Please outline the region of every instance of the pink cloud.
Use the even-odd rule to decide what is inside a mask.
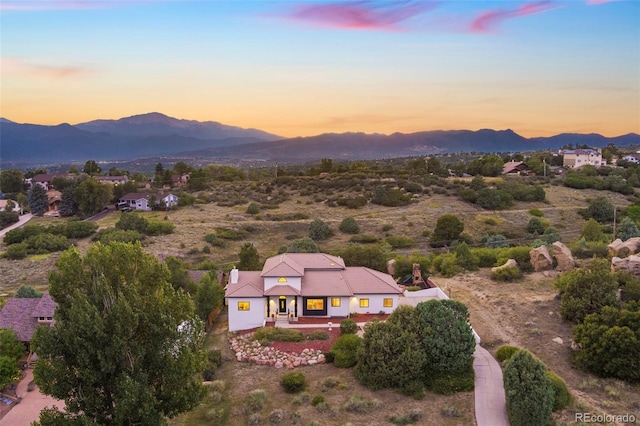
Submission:
[[[28,62],[19,58],[1,57],[4,70],[10,73],[13,72],[19,75],[29,75],[37,77],[54,78],[65,78],[87,74],[91,72],[89,69],[78,66],[71,66],[47,64]]]
[[[510,10],[502,9],[493,9],[484,11],[470,23],[469,28],[471,32],[478,33],[486,33],[491,32],[505,20],[544,12],[559,7],[551,1],[547,0],[542,1],[521,4],[517,9]]]
[[[400,31],[405,30],[400,24],[405,21],[435,7],[435,2],[416,2],[410,1],[385,3],[366,1],[347,2],[323,4],[311,3],[295,6],[294,10],[285,17],[291,20],[306,23],[319,27],[355,30]]]
[[[598,5],[613,2],[619,0],[587,0],[587,4],[590,5]]]
[[[126,6],[135,3],[144,3],[157,2],[166,0],[28,0],[0,0],[0,11],[32,11],[55,10],[72,10],[95,9],[102,9]]]

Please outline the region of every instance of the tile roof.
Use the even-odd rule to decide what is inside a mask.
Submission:
[[[49,293],[45,292],[41,298],[10,298],[0,312],[0,328],[11,329],[15,332],[17,339],[23,342],[30,342],[32,336],[38,324],[38,317],[52,317],[57,305],[50,297]]]
[[[225,297],[262,297],[264,294],[264,285],[259,271],[238,271],[238,282],[235,284],[227,284],[226,291]]]
[[[303,276],[306,270],[340,270],[345,268],[344,261],[339,257],[334,256],[322,253],[285,253],[268,259],[267,258],[261,274],[263,277],[286,276]]]
[[[392,276],[388,274],[364,267],[348,267],[343,273],[344,276],[354,294],[375,294],[402,293],[402,289],[397,285]]]
[[[128,193],[120,198],[120,199],[125,200],[134,200],[145,199],[149,200],[151,196],[151,194],[145,193]]]
[[[294,288],[290,286],[286,285],[277,285],[266,291],[264,291],[264,295],[269,296],[299,296],[300,292]]]

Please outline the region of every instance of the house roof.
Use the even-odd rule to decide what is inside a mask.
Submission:
[[[33,182],[47,182],[51,181],[54,177],[66,177],[69,175],[66,173],[54,173],[52,174],[38,174],[33,176],[31,180]]]
[[[503,167],[502,174],[507,174],[526,170],[528,168],[527,166],[524,162],[518,161],[512,161],[505,163]]]
[[[20,341],[29,343],[38,323],[38,317],[53,317],[56,305],[50,297],[48,292],[45,292],[41,298],[12,298],[8,300],[0,312],[0,328],[12,329]]]
[[[136,201],[142,199],[150,200],[151,194],[145,193],[128,193],[120,198],[120,199],[125,200],[129,200]]]
[[[285,253],[280,255],[272,257],[266,260],[261,274],[263,277],[286,276],[303,276],[307,270],[341,270],[345,268],[344,262],[342,258],[322,253]]]
[[[265,290],[263,294],[267,296],[297,296],[301,293],[294,288],[287,285],[277,285],[266,291]]]
[[[595,150],[591,149],[577,149],[573,150],[565,150],[563,151],[563,155],[571,154],[580,155],[601,155],[601,153]]]
[[[348,267],[343,273],[344,276],[354,294],[372,294],[403,293],[402,289],[397,285],[392,276],[366,267]]]
[[[262,297],[264,294],[264,285],[259,271],[238,271],[238,282],[235,284],[227,284],[225,297]]]

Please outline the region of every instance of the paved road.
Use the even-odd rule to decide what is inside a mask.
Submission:
[[[16,394],[23,399],[13,407],[4,417],[0,419],[0,426],[30,426],[32,421],[38,421],[40,411],[46,407],[51,407],[55,406],[61,410],[65,407],[65,401],[57,400],[47,395],[42,394],[37,387],[32,391],[27,391],[27,384],[33,380],[33,370],[29,368],[25,372],[25,376],[19,384],[16,390]]]
[[[18,227],[22,226],[32,218],[34,216],[33,215],[29,213],[19,216],[19,221],[7,227],[0,230],[0,238],[4,237],[5,234],[9,231]]]
[[[475,407],[477,426],[510,426],[506,414],[506,403],[502,372],[501,366],[488,351],[479,345],[477,345],[474,355],[474,361],[473,365],[475,373]]]

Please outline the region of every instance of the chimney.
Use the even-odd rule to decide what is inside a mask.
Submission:
[[[239,272],[237,268],[234,266],[232,270],[230,272],[229,284],[237,284],[238,282],[238,276]]]

